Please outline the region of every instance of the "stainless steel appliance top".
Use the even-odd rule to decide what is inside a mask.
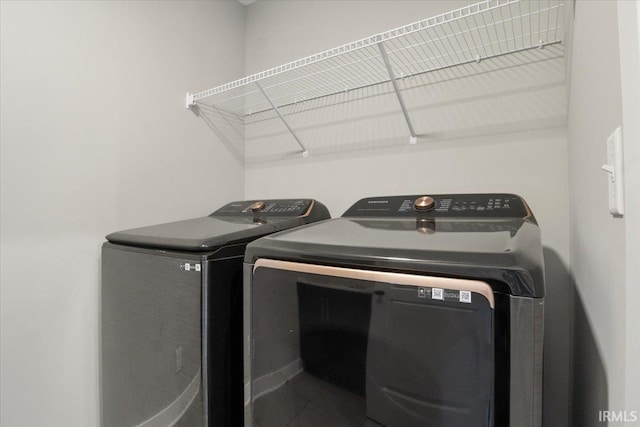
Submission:
[[[511,194],[451,194],[447,195],[417,195],[367,198],[357,202],[339,218],[267,236],[248,245],[245,255],[245,262],[254,263],[257,258],[268,258],[360,268],[433,274],[486,280],[498,291],[520,296],[544,297],[543,261],[539,227],[530,209],[521,197]]]
[[[248,242],[262,236],[299,225],[330,218],[327,208],[321,203],[312,199],[279,199],[277,200],[254,200],[231,202],[205,217],[143,227],[116,232],[105,236],[109,242],[128,246],[200,252],[210,251],[225,245]]]

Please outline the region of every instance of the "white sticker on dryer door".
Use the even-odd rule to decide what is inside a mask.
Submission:
[[[443,289],[437,288],[433,288],[432,291],[432,299],[440,300],[444,300],[444,293]]]
[[[471,292],[469,291],[463,291],[461,290],[459,294],[459,301],[463,303],[471,303]]]

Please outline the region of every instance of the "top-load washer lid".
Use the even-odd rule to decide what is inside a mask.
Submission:
[[[496,290],[520,296],[544,297],[544,282],[542,249],[539,228],[530,209],[521,197],[511,194],[451,194],[447,195],[418,195],[368,198],[358,201],[339,218],[299,229],[282,232],[250,244],[245,253],[245,262],[252,263],[259,258],[270,258],[348,267],[434,274],[486,280]]]
[[[107,240],[112,243],[139,247],[193,251],[211,251],[225,245],[247,242],[270,233],[305,224],[330,218],[327,208],[321,203],[312,199],[281,199],[277,200],[254,200],[231,202],[206,217],[198,218],[126,230],[113,233],[106,236]]]

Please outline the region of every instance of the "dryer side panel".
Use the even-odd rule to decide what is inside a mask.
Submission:
[[[102,426],[118,426],[202,425],[201,370],[201,272],[196,267],[197,261],[158,254],[135,252],[104,246],[102,256],[101,322]]]
[[[540,298],[524,298],[511,296],[511,367],[510,426],[538,427],[542,425],[543,368],[544,300]]]

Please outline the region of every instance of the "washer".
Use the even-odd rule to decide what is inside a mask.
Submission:
[[[286,200],[254,200],[229,203],[206,217],[123,231],[109,234],[102,249],[101,326],[101,420],[104,427],[147,426],[237,426],[242,424],[242,260],[247,243],[270,233],[329,218],[329,212],[323,204],[311,199],[290,199]]]
[[[529,427],[541,425],[544,278],[540,229],[524,199],[514,194],[453,194],[449,195],[418,195],[368,198],[358,201],[340,218],[268,236],[248,245],[245,258],[245,426],[275,426],[296,425],[315,426],[458,427]]]

